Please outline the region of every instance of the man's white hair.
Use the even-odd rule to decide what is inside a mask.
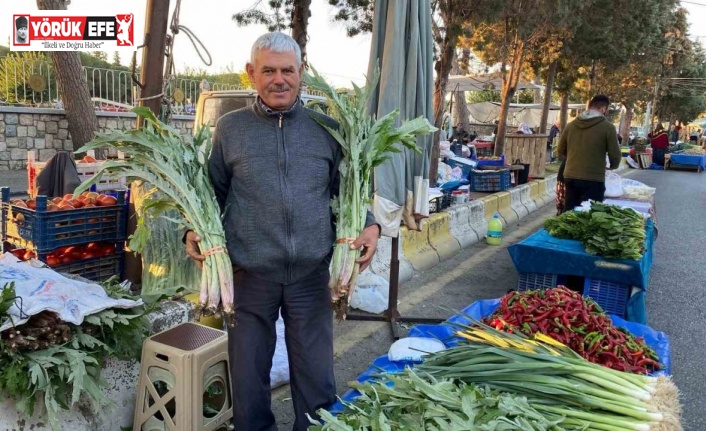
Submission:
[[[251,50],[251,57],[250,61],[254,66],[256,54],[260,51],[266,49],[277,53],[290,52],[295,53],[298,68],[301,64],[301,49],[294,39],[288,35],[280,32],[271,32],[261,35],[254,43]]]

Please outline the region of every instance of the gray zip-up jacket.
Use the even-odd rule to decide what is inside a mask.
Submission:
[[[213,138],[213,149],[209,161],[210,176],[222,211],[228,251],[233,264],[273,282],[287,284],[296,282],[312,272],[325,260],[329,260],[336,237],[329,200],[338,193],[339,176],[338,169],[342,155],[340,145],[314,118],[318,118],[332,127],[338,127],[333,119],[305,108],[298,102],[287,112],[275,112],[266,110],[258,103],[224,115],[217,122]],[[366,227],[375,223],[369,212]]]

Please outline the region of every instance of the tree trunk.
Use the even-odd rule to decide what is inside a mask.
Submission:
[[[633,103],[624,103],[625,108],[626,108],[624,120],[621,129],[619,133],[622,138],[622,145],[629,145],[629,136],[633,115]]]
[[[68,130],[71,136],[74,151],[94,138],[94,134],[98,129],[97,119],[84,76],[79,54],[78,52],[58,51],[52,51],[50,54],[53,67],[55,71],[58,90],[64,107],[68,123]],[[37,0],[37,5],[40,10],[66,10],[66,2],[62,0]],[[96,152],[96,158],[104,158],[101,150]]]
[[[537,104],[541,103],[542,94],[540,89],[536,88],[534,89],[533,90],[533,104]],[[537,85],[541,85],[541,83],[539,79],[533,79],[533,84]]]
[[[302,55],[302,61],[306,66],[307,62],[307,53],[306,48],[308,40],[308,21],[311,14],[310,8],[311,0],[295,0],[293,6],[291,20],[292,32],[292,37],[297,43],[300,46]]]
[[[592,60],[590,75],[589,86],[588,90],[589,94],[589,100],[592,96],[592,92],[595,91],[596,83],[596,61]]]
[[[453,93],[454,100],[453,113],[453,126],[459,123],[462,123],[463,129],[470,133],[470,129],[467,104],[464,91],[457,91]],[[456,54],[454,49],[454,54],[451,73],[455,75],[462,74],[462,71]]]
[[[435,66],[436,72],[436,76],[434,84],[433,104],[434,112],[434,126],[440,128],[442,124],[444,111],[444,99],[448,82],[448,78],[451,70],[455,47],[459,36],[455,33],[451,34],[447,33],[442,42],[440,48],[440,56]],[[439,130],[434,134],[431,154],[429,178],[431,184],[436,184],[438,165],[438,160],[440,155],[439,142]]]
[[[560,119],[560,131],[564,131],[567,125],[568,121],[568,115],[569,95],[568,90],[560,94],[561,98]]]
[[[505,65],[503,65],[503,78],[501,106],[498,122],[498,132],[495,141],[494,155],[497,156],[504,154],[506,128],[507,128],[507,117],[512,99],[517,90],[517,87],[521,73],[521,67],[525,46],[524,41],[520,40],[519,37],[515,36],[512,51],[509,75],[505,69]]]
[[[556,60],[551,63],[547,74],[546,87],[545,87],[543,104],[541,118],[540,122],[539,133],[543,134],[547,132],[547,126],[549,110],[551,102],[552,93],[552,89],[557,68],[557,62]]]

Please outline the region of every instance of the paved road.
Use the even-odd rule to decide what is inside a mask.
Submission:
[[[675,382],[681,391],[681,399],[684,406],[684,430],[689,431],[706,431],[706,291],[706,173],[697,173],[685,171],[655,171],[643,170],[635,172],[629,177],[657,188],[656,201],[659,234],[655,244],[654,261],[650,276],[647,299],[648,324],[655,329],[666,333],[670,338],[672,353],[672,371]]]
[[[706,298],[704,290],[706,273],[706,173],[643,170],[629,172],[627,176],[657,188],[657,203],[659,236],[655,244],[654,264],[651,273],[647,304],[649,325],[668,334],[672,348],[672,369],[674,380],[682,392],[681,399],[684,406],[684,431],[706,431],[706,360]],[[446,317],[440,306],[458,309],[479,299],[499,297],[517,284],[517,276],[506,249],[507,245],[517,242],[540,227],[544,218],[553,215],[553,206],[549,205],[506,231],[505,244],[500,249],[481,244],[463,250],[455,257],[423,273],[401,286],[400,309],[403,314]],[[389,329],[384,323],[348,322],[336,324],[336,372],[339,395],[346,391],[346,382],[353,380],[376,357],[386,352],[391,342]],[[273,407],[281,431],[289,430],[293,421],[288,385],[273,392]]]

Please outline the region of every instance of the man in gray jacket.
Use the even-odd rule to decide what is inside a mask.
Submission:
[[[340,146],[318,122],[316,118],[336,127],[334,120],[303,107],[298,97],[303,66],[299,47],[292,38],[281,33],[269,33],[260,37],[253,46],[247,72],[259,95],[254,105],[223,115],[216,124],[209,167],[216,195],[224,213],[223,220],[228,251],[235,268],[235,302],[236,325],[229,329],[229,351],[234,403],[234,425],[236,431],[268,431],[277,429],[271,407],[270,374],[276,339],[275,323],[280,311],[285,323],[293,406],[296,417],[293,430],[305,431],[309,424],[306,414],[316,417],[316,410],[328,407],[337,400],[333,368],[333,320],[329,287],[329,264],[335,239],[330,199],[338,193],[338,169],[342,154]],[[381,229],[370,215],[364,230],[351,246],[364,249],[359,261],[362,271],[370,263],[376,248]],[[206,259],[200,254],[197,235],[189,231],[186,240],[187,253],[199,262]]]

